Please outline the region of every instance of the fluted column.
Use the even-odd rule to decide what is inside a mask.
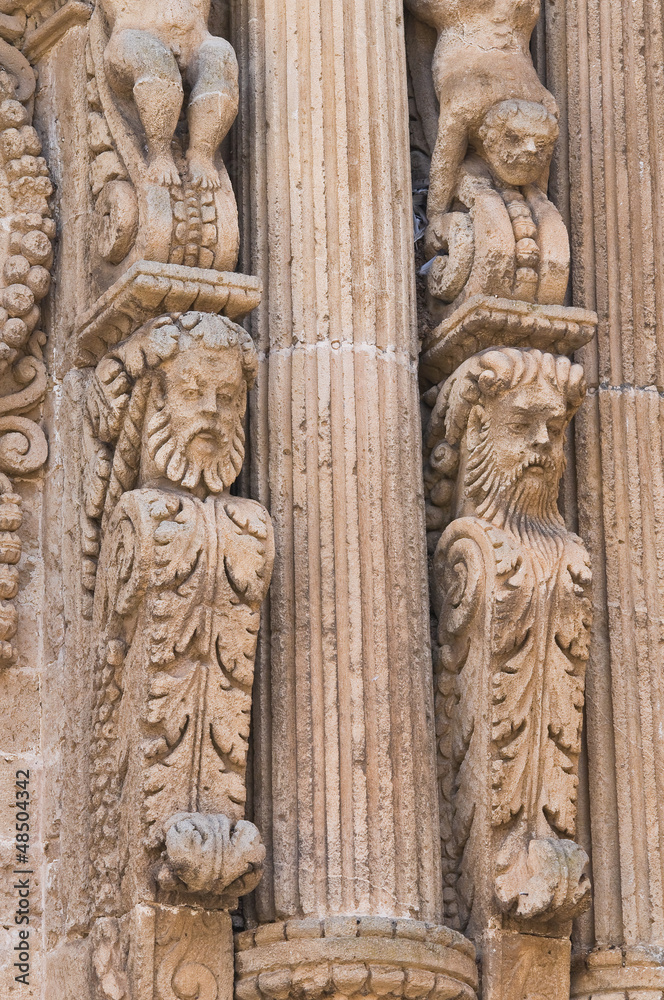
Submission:
[[[365,0],[331,4],[314,0],[254,0],[238,7],[237,46],[243,59],[243,92],[249,115],[240,175],[247,179],[244,232],[250,214],[251,264],[264,281],[265,298],[253,326],[263,365],[252,413],[253,492],[269,505],[274,520],[278,553],[254,716],[255,762],[254,815],[268,844],[272,862],[257,896],[260,921],[297,915],[388,914],[437,920],[442,909],[434,764],[419,425],[405,67],[400,0]]]
[[[255,904],[259,927],[238,936],[236,995],[254,1000],[286,995],[292,981],[300,996],[328,989],[351,997],[368,983],[372,992],[423,997],[450,986],[470,996],[476,983],[472,944],[438,924],[442,911],[422,489],[405,60],[400,0],[253,0],[236,6],[236,39],[246,106],[239,176],[245,179],[243,232],[252,234],[245,252],[264,284],[264,299],[252,327],[262,359],[251,416],[252,494],[263,499],[272,513],[277,556],[257,675],[253,729],[254,761],[253,815],[268,848],[267,867]]]
[[[664,232],[662,210],[664,175],[663,5],[660,0],[609,2],[605,0],[572,0],[564,6],[549,3],[547,54],[554,90],[568,88],[571,215],[574,238],[575,302],[599,312],[598,339],[581,352],[591,388],[590,400],[577,420],[577,467],[580,529],[591,548],[595,581],[595,631],[587,683],[587,721],[590,835],[593,867],[594,903],[592,919],[580,928],[579,945],[597,949],[578,968],[573,992],[580,995],[605,991],[661,989],[664,981],[659,960],[664,943],[664,674],[664,476]]]

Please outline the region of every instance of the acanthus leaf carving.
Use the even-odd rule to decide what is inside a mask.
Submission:
[[[203,897],[222,906],[254,886],[260,877],[264,852],[257,829],[243,819],[254,658],[262,603],[269,584],[273,557],[272,530],[268,513],[254,501],[229,495],[229,488],[241,469],[244,443],[243,421],[247,388],[255,376],[255,351],[249,335],[226,319],[196,312],[152,321],[100,361],[90,384],[87,403],[88,472],[86,478],[85,585],[94,587],[93,628],[97,638],[93,863],[99,906],[108,913],[117,908],[125,884],[139,884],[141,899],[153,899],[155,883],[165,900]]]
[[[538,926],[563,927],[588,904],[589,883],[583,871],[587,856],[572,840],[576,824],[577,769],[582,721],[584,676],[590,625],[590,564],[581,540],[567,530],[557,509],[558,484],[564,465],[564,431],[585,393],[582,370],[567,360],[536,351],[503,348],[484,352],[463,363],[441,390],[426,433],[430,457],[427,469],[430,502],[446,508],[432,557],[432,584],[438,627],[436,715],[439,744],[444,871],[455,896],[449,915],[460,926],[478,934],[497,909],[529,921],[534,934]],[[454,491],[435,490],[435,481],[454,483]]]

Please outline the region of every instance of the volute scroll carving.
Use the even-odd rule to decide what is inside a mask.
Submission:
[[[567,529],[556,504],[563,470],[565,432],[585,393],[583,370],[566,356],[592,339],[598,320],[593,312],[565,305],[570,265],[570,243],[563,219],[547,193],[550,166],[559,130],[557,104],[535,72],[528,45],[541,9],[538,0],[404,0],[412,19],[408,27],[419,171],[415,205],[423,248],[426,291],[421,370],[429,416],[425,431],[424,470],[432,604],[436,622],[434,653],[443,877],[447,920],[476,940],[481,954],[484,994],[492,1000],[519,1000],[542,991],[551,1000],[568,997],[571,920],[589,906],[588,856],[576,840],[576,798],[591,615],[589,558],[581,540]],[[426,219],[421,209],[427,149],[430,154]]]
[[[588,659],[591,617],[589,556],[581,540],[567,529],[556,505],[564,466],[564,434],[586,391],[583,369],[566,358],[535,349],[490,348],[462,363],[438,393],[425,434],[425,474],[433,607],[439,624],[434,652],[444,880],[449,921],[478,941],[497,930],[563,938],[570,934],[571,920],[589,906],[588,856],[575,841],[578,761],[581,745],[585,666]]]
[[[47,340],[42,328],[41,304],[50,290],[55,230],[50,204],[53,189],[38,133],[32,125],[36,79],[32,67],[15,44],[21,39],[26,17],[20,12],[2,15],[0,37],[0,214],[2,221],[0,240],[0,667],[14,663],[17,653],[14,641],[18,628],[18,615],[12,602],[19,593],[18,565],[22,547],[18,531],[22,523],[21,497],[12,480],[41,471],[48,457],[47,439],[38,421],[48,382],[43,352]]]
[[[407,9],[436,31],[431,80],[436,95],[419,94],[421,105],[438,105],[438,120],[432,145],[427,206],[428,225],[423,236],[430,310],[438,323],[469,297],[484,294],[549,305],[563,302],[569,275],[569,241],[563,220],[547,195],[549,169],[559,131],[557,102],[537,77],[529,51],[530,37],[539,15],[540,0],[495,0],[483,5],[472,0],[406,0]],[[451,283],[441,279],[443,272],[459,272],[459,280]],[[468,231],[468,236],[450,241],[448,232]]]
[[[90,180],[96,220],[96,246],[102,268],[106,261],[106,286],[138,259],[232,272],[237,264],[239,241],[237,204],[219,149],[238,111],[238,69],[234,50],[227,41],[208,32],[209,0],[178,0],[167,4],[139,1],[100,0],[91,18],[87,51],[89,127],[91,157]]]

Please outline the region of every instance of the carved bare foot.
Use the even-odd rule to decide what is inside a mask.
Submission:
[[[193,186],[203,189],[217,189],[221,186],[218,172],[211,158],[203,154],[190,150],[187,154],[189,178]]]
[[[172,185],[176,186],[180,186],[181,182],[181,177],[174,161],[170,154],[159,154],[152,157],[148,167],[148,180],[153,183],[168,187]]]

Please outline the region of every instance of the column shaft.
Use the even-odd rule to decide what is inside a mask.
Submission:
[[[278,551],[271,595],[269,635],[262,644],[254,719],[255,761],[254,814],[271,852],[271,863],[258,893],[259,920],[328,913],[377,913],[435,919],[442,913],[424,538],[405,71],[401,3],[366,0],[341,3],[251,0],[235,18],[248,116],[241,175],[246,178],[244,234],[250,216],[252,266],[266,286],[263,303],[254,321],[263,369],[251,416],[253,492],[271,507]]]

